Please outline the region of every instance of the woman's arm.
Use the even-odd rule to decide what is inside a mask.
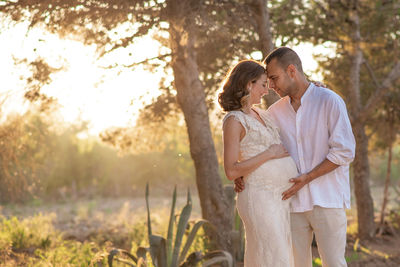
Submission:
[[[290,155],[286,150],[283,145],[279,145],[275,144],[270,146],[267,150],[251,158],[244,161],[239,162],[240,146],[240,142],[245,134],[245,130],[241,123],[236,120],[232,117],[229,117],[225,122],[223,128],[224,156],[224,167],[226,175],[229,180],[233,180],[239,177],[245,176],[250,173],[256,169],[262,164],[269,160],[279,158],[286,157]]]

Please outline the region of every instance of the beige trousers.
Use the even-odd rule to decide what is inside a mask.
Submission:
[[[292,234],[294,258],[295,262],[295,267],[312,267],[312,258],[311,245],[314,232],[318,247],[318,249],[322,262],[323,267],[338,267],[347,266],[344,255],[345,254],[347,222],[346,214],[344,209],[330,208],[323,208],[318,206],[314,206],[314,210],[310,211],[298,213],[291,213],[291,230]]]

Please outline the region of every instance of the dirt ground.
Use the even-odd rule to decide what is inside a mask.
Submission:
[[[359,243],[355,249],[355,245],[357,240],[355,237],[348,237],[347,247],[347,251],[346,253],[349,258],[356,258],[355,260],[349,262],[349,267],[381,267],[385,266],[396,267],[400,266],[400,233],[397,233],[397,236],[389,235],[384,235],[381,237],[377,237],[370,241],[363,242],[362,244]],[[359,255],[356,257],[353,255]]]
[[[352,235],[347,235],[347,243],[345,256],[348,262],[348,267],[400,267],[400,231],[395,235],[387,233],[379,237],[376,237],[372,240],[360,242],[356,236]],[[316,244],[313,244],[313,258],[320,258]]]

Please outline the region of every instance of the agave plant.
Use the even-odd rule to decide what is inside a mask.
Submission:
[[[117,261],[135,267],[147,267],[147,254],[149,254],[153,265],[156,267],[188,267],[195,266],[201,261],[203,261],[203,267],[207,267],[220,262],[226,262],[229,267],[233,266],[232,258],[230,253],[223,251],[214,251],[204,254],[201,252],[197,251],[187,255],[190,248],[200,228],[206,224],[211,224],[207,221],[202,219],[195,222],[183,246],[183,238],[188,225],[192,209],[192,201],[190,192],[188,189],[187,198],[187,204],[182,208],[177,225],[175,228],[175,208],[177,195],[175,186],[172,198],[172,203],[167,234],[166,238],[152,233],[151,220],[149,201],[149,186],[147,183],[145,197],[146,201],[148,234],[149,248],[139,247],[135,256],[127,251],[119,249],[113,249],[108,255],[108,265],[112,267],[113,261]],[[128,260],[118,257],[124,255],[129,258]]]

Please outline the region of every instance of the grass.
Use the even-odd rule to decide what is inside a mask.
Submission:
[[[312,262],[312,265],[313,267],[322,266],[322,262],[320,258],[314,258]]]
[[[136,199],[107,199],[79,200],[54,204],[42,203],[37,202],[31,205],[14,205],[0,206],[0,211],[4,216],[0,216],[0,266],[88,266],[93,265],[105,254],[115,247],[124,249],[134,254],[139,246],[148,246],[145,204],[143,198]],[[154,198],[150,199],[152,206],[152,222],[153,232],[158,235],[166,236],[170,206],[169,198]],[[356,248],[348,248],[346,262],[352,263],[364,260],[368,257],[387,259],[388,255],[385,250],[365,244],[359,247],[357,243]],[[202,229],[194,241],[189,253],[196,251],[206,251],[210,244]],[[357,226],[356,219],[351,219],[348,226],[348,233],[351,238],[350,243],[353,247]],[[400,223],[400,212],[394,212],[388,215],[396,229]],[[185,197],[177,198],[177,208],[182,207],[185,202]],[[198,201],[195,206],[195,219],[200,218]],[[321,266],[320,258],[315,258],[312,266]],[[355,211],[349,211],[348,218],[356,218]],[[118,262],[114,266],[124,266]]]
[[[14,205],[0,206],[0,211],[4,216],[0,215],[0,266],[98,266],[94,263],[114,247],[122,248],[136,254],[138,246],[148,246],[147,229],[145,211],[142,206],[143,198],[138,199],[112,200],[102,199],[85,201],[81,200],[70,203],[61,203],[50,205],[45,203],[32,205]],[[169,204],[165,199],[155,198],[151,200],[154,205],[154,211],[152,215],[152,224],[154,233],[161,235],[166,235],[169,213]],[[189,252],[201,250],[208,246],[208,240],[201,228]],[[177,206],[180,207],[184,203],[185,198],[177,198]],[[126,266],[116,262],[113,266]],[[199,217],[196,206],[195,217]],[[102,265],[106,266],[105,258]]]
[[[361,258],[361,255],[359,253],[355,252],[350,255],[351,256],[345,257],[347,263],[349,263],[357,261]],[[321,258],[317,258],[319,257],[315,258],[314,258],[312,263],[313,267],[315,267],[322,266],[322,262]]]
[[[92,264],[96,254],[105,250],[105,245],[103,248],[92,242],[80,242],[72,240],[64,240],[61,233],[54,229],[52,222],[55,216],[54,214],[50,215],[39,215],[33,217],[20,220],[15,217],[8,219],[2,218],[0,224],[0,266],[88,266]]]

